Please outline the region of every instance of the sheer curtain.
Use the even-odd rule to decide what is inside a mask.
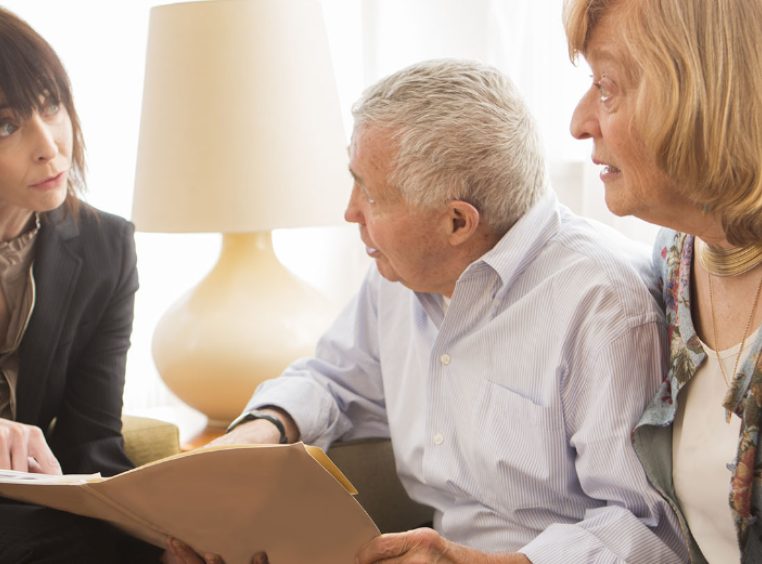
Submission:
[[[475,59],[496,66],[510,76],[524,96],[538,124],[543,140],[555,190],[563,202],[576,212],[591,217],[615,227],[634,238],[648,244],[653,240],[657,228],[634,218],[617,218],[606,209],[597,168],[590,161],[591,143],[574,140],[569,133],[570,119],[577,101],[590,84],[589,71],[583,59],[575,66],[569,61],[561,14],[561,0],[414,0],[364,0],[362,14],[364,73],[368,83],[404,66],[424,59],[444,57],[459,57]]]
[[[562,201],[578,212],[599,219],[646,243],[652,239],[655,229],[637,220],[615,218],[606,210],[597,174],[590,162],[590,144],[573,140],[568,131],[571,112],[590,81],[583,63],[578,69],[569,63],[561,21],[561,0],[322,0],[348,139],[351,132],[350,106],[367,84],[406,65],[428,58],[457,57],[476,59],[497,66],[510,75],[525,96],[543,135],[555,189]],[[94,206],[130,218],[149,7],[165,3],[152,0],[7,0],[2,4],[28,21],[53,45],[70,73],[87,145],[89,199]],[[136,237],[141,285],[137,295],[132,348],[129,355],[124,407],[127,411],[167,417],[180,423],[184,437],[203,425],[203,417],[183,405],[164,387],[153,365],[150,351],[152,331],[161,314],[212,266],[219,248],[219,235],[170,235],[138,233]],[[275,233],[276,251],[288,267],[326,294],[338,311],[357,287],[369,263],[352,226],[338,226],[334,228],[281,231]]]

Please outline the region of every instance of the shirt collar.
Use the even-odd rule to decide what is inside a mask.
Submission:
[[[547,193],[529,209],[498,242],[495,246],[466,268],[460,278],[467,276],[472,272],[482,270],[485,265],[493,270],[497,275],[500,281],[499,286],[503,288],[509,288],[511,284],[537,256],[548,241],[558,232],[560,225],[560,213],[558,200],[554,192],[549,189]]]
[[[33,216],[34,220],[33,226],[25,231],[15,238],[8,241],[0,242],[0,268],[4,270],[9,267],[12,267],[24,261],[26,256],[29,254],[40,229],[40,219],[39,215],[36,211]]]
[[[491,249],[467,267],[457,280],[455,293],[457,294],[457,284],[472,276],[481,276],[486,269],[496,274],[497,283],[493,287],[493,298],[499,298],[510,289],[511,284],[536,257],[548,241],[558,232],[560,225],[560,209],[556,194],[549,188],[547,193],[538,200]],[[444,318],[443,296],[428,293],[414,292],[431,320],[439,327]]]

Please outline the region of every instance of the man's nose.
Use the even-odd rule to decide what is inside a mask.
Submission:
[[[344,215],[344,219],[348,222],[361,224],[363,219],[362,213],[358,201],[358,191],[357,187],[353,187]]]

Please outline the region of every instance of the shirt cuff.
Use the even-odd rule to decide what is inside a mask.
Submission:
[[[262,383],[246,407],[244,413],[254,411],[269,406],[280,408],[291,416],[298,428],[302,442],[326,449],[330,444],[342,431],[333,423],[338,417],[338,409],[330,396],[319,384],[308,378],[282,376]]]
[[[602,564],[626,562],[617,558],[601,544],[600,540],[582,528],[572,525],[556,524],[550,526],[517,552],[524,554],[533,564],[587,564],[593,562]]]

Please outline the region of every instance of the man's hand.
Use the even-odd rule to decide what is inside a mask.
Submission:
[[[270,422],[266,420],[260,419],[242,423],[237,426],[231,431],[213,440],[205,446],[226,445],[269,444],[278,444],[280,435],[278,429]]]
[[[163,564],[224,564],[223,560],[219,555],[213,554],[207,554],[202,557],[185,544],[173,538],[168,538],[166,542],[166,550],[160,559]],[[259,552],[252,556],[250,564],[270,564],[266,552]]]
[[[44,434],[39,427],[16,422],[6,419],[0,418],[0,469],[7,469],[19,471],[61,475],[62,471],[59,463],[47,444]]]
[[[531,564],[530,560],[520,553],[504,554],[488,554],[448,541],[431,529],[421,528],[402,533],[385,534],[375,538],[363,547],[356,556],[356,564],[519,564]]]
[[[265,419],[258,419],[239,424],[230,432],[210,442],[207,446],[242,444],[279,444],[280,432],[273,423]],[[299,429],[289,414],[280,409],[270,407],[256,410],[276,417],[283,423],[289,443],[299,440]]]

